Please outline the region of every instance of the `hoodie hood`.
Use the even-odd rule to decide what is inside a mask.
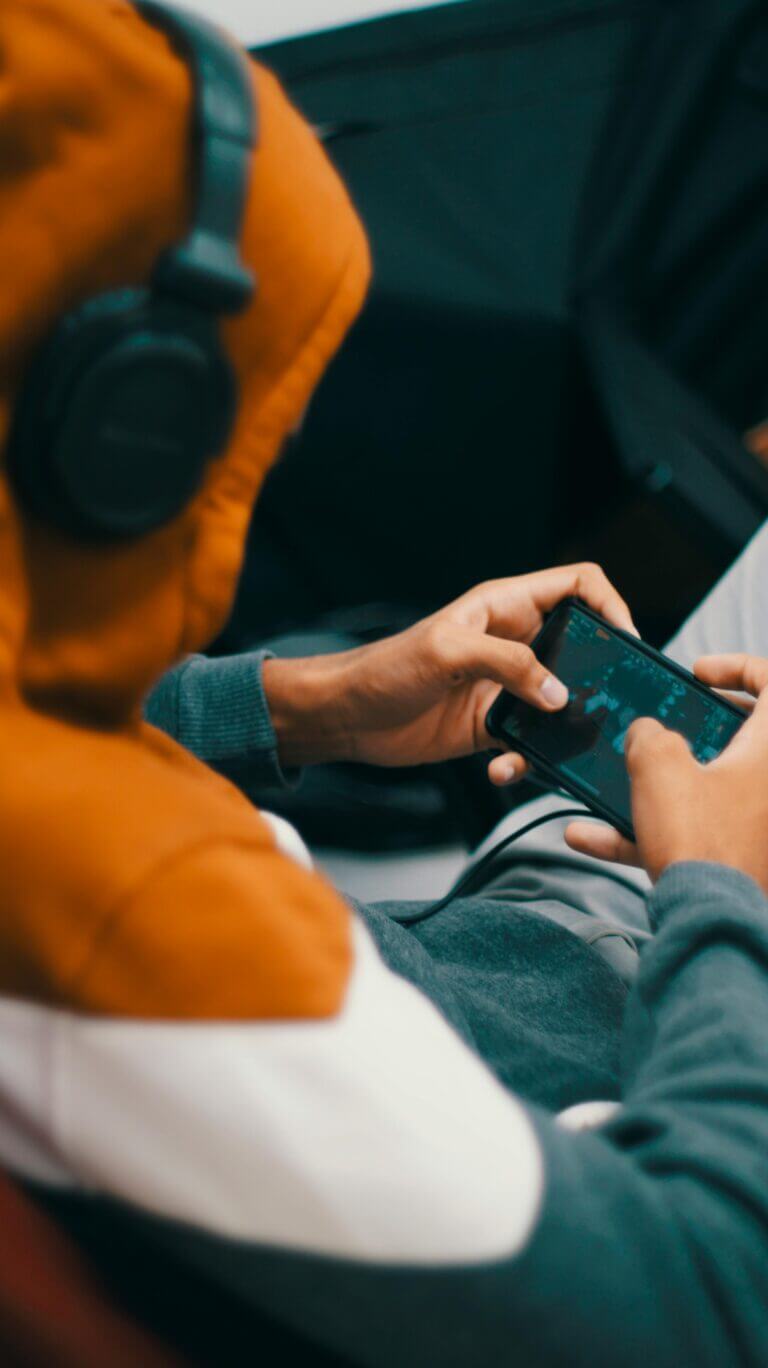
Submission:
[[[251,511],[262,482],[362,303],[370,270],[364,234],[341,183],[317,141],[268,72],[253,64],[261,126],[242,241],[242,254],[260,284],[248,311],[222,325],[222,335],[240,385],[240,406],[234,436],[224,456],[210,463],[204,488],[176,521],[140,540],[113,546],[80,545],[27,519],[16,506],[4,472],[0,478],[0,691],[19,692],[38,708],[109,726],[131,722],[153,682],[178,659],[210,642],[227,620],[239,573]],[[3,0],[0,24],[0,444],[5,444],[27,362],[61,314],[100,292],[146,282],[161,251],[184,235],[190,216],[192,91],[190,73],[164,37],[121,0]]]

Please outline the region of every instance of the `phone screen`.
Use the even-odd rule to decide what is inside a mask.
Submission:
[[[654,717],[686,738],[695,757],[704,764],[718,755],[732,739],[745,719],[743,714],[706,687],[677,669],[651,648],[636,646],[599,618],[571,603],[553,613],[533,646],[538,659],[569,688],[570,699],[562,713],[546,714],[504,693],[493,707],[493,730],[536,762],[537,758],[567,788],[604,815],[608,815],[628,834],[632,834],[630,788],[624,757],[625,736],[633,721],[642,716]]]

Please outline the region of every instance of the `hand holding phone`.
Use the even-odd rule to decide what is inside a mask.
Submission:
[[[568,845],[595,858],[643,866],[654,882],[672,865],[683,862],[707,862],[729,866],[750,877],[768,894],[768,660],[744,656],[704,657],[695,664],[698,677],[712,685],[759,695],[756,708],[727,749],[705,768],[695,761],[682,737],[646,718],[632,725],[628,736],[627,759],[632,781],[633,811],[638,844],[630,843],[614,829],[598,823],[574,821],[565,832]]]
[[[555,787],[566,790],[611,824],[629,840],[634,840],[630,783],[624,752],[626,735],[637,718],[650,716],[685,739],[695,759],[705,764],[720,754],[744,724],[746,713],[658,651],[610,624],[579,600],[564,600],[550,615],[532,647],[541,664],[564,683],[569,691],[569,703],[561,712],[546,715],[506,693],[500,694],[487,717],[488,731],[527,758],[535,770]]]

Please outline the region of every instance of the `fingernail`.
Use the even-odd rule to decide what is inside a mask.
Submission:
[[[511,783],[515,778],[517,767],[514,757],[507,757],[504,767],[504,781],[507,783]]]
[[[548,707],[560,709],[568,702],[569,696],[568,690],[564,684],[553,676],[548,675],[540,687],[540,695]]]

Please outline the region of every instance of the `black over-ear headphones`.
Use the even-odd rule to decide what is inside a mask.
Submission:
[[[32,360],[22,386],[8,443],[8,471],[20,503],[35,517],[78,539],[104,542],[142,535],[175,517],[200,487],[207,462],[222,452],[231,434],[237,405],[236,380],[219,338],[217,319],[247,306],[256,284],[241,259],[239,247],[258,121],[248,57],[219,31],[199,17],[152,2],[135,6],[149,21],[166,32],[191,67],[195,83],[194,140],[196,208],[188,237],[162,255],[146,288],[118,290],[90,300],[63,319]]]

